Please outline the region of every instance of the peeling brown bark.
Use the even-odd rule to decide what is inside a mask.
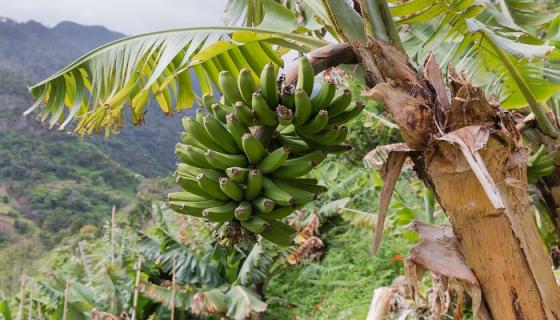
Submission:
[[[560,291],[553,276],[550,263],[538,235],[536,227],[532,219],[526,181],[526,162],[527,152],[520,143],[520,135],[510,114],[502,110],[495,98],[488,101],[481,90],[474,87],[450,69],[451,78],[446,87],[436,63],[430,57],[426,60],[424,75],[420,77],[410,65],[406,56],[390,45],[373,40],[368,46],[356,48],[367,71],[370,84],[375,86],[365,95],[383,103],[399,126],[405,143],[414,151],[410,153],[418,175],[434,192],[439,202],[449,216],[467,262],[479,280],[486,301],[494,319],[560,319]],[[452,99],[448,101],[448,92]]]

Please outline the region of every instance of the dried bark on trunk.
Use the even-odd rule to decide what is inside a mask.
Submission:
[[[429,56],[426,62],[423,76],[418,75],[408,62],[407,56],[391,45],[379,41],[371,40],[367,47],[356,46],[356,51],[367,71],[367,82],[373,88],[367,95],[372,99],[382,102],[398,124],[407,146],[414,150],[410,154],[419,177],[433,190],[439,202],[449,216],[467,262],[473,270],[481,285],[484,298],[494,319],[560,319],[560,292],[552,273],[551,266],[531,215],[529,198],[527,193],[526,164],[527,152],[521,144],[519,133],[510,114],[501,109],[495,99],[487,100],[482,91],[472,86],[464,79],[450,70],[451,78],[448,84],[443,80],[437,63]]]

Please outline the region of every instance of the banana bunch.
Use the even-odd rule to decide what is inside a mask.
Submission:
[[[555,161],[558,155],[558,151],[555,151],[548,153],[544,145],[541,145],[537,151],[532,155],[530,156],[528,160],[527,175],[529,183],[535,183],[542,177],[550,175],[554,172],[555,168]]]
[[[275,67],[271,63],[265,66],[259,79],[247,69],[240,70],[237,80],[227,71],[219,73],[218,82],[222,96],[220,101],[209,95],[202,97],[204,109],[198,109],[195,116],[183,118],[182,143],[176,144],[176,153],[181,162],[177,164],[176,181],[184,191],[168,194],[168,205],[177,212],[219,223],[227,230],[221,238],[232,244],[248,238],[255,239],[256,235],[282,246],[290,245],[296,232],[293,228],[281,221],[295,210],[316,199],[326,188],[317,184],[317,180],[305,177],[312,169],[323,161],[329,152],[342,152],[350,149],[344,142],[349,131],[343,124],[358,115],[363,108],[361,103],[350,106],[352,99],[350,92],[346,90],[337,95],[334,83],[325,83],[317,94],[311,97],[314,83],[314,73],[311,65],[305,57],[299,61],[299,72],[297,85],[284,85],[282,80],[278,81]]]

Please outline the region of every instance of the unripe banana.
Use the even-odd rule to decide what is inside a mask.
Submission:
[[[280,246],[288,246],[292,244],[294,236],[296,235],[296,230],[288,225],[276,220],[269,220],[269,227],[259,234],[265,239]]]
[[[250,170],[247,178],[247,182],[246,187],[244,192],[246,200],[253,200],[257,198],[261,192],[263,185],[263,180],[264,178],[261,172],[257,169]]]
[[[293,85],[289,85],[282,88],[282,99],[281,104],[291,109],[295,109],[295,99],[294,95],[295,91],[295,86]]]
[[[213,199],[211,198],[203,197],[192,193],[190,192],[183,191],[181,192],[177,192],[169,193],[167,197],[168,201],[177,201],[196,202],[209,200]]]
[[[538,150],[532,155],[528,158],[528,161],[529,165],[530,165],[538,159],[544,154],[546,153],[546,149],[544,144],[541,144]]]
[[[338,134],[334,142],[334,144],[340,144],[347,140],[346,139],[348,135],[349,130],[348,127],[344,126],[340,126],[338,130]]]
[[[258,163],[257,167],[263,174],[267,174],[277,169],[287,161],[290,153],[288,147],[281,147],[270,153],[260,162]]]
[[[196,140],[190,135],[184,132],[183,132],[180,134],[182,143],[185,144],[192,145],[201,148],[207,148],[207,147],[203,145],[203,144]]]
[[[295,93],[295,105],[294,122],[293,120],[294,125],[298,126],[302,125],[307,122],[311,114],[312,110],[311,102],[307,93],[302,89],[297,89]]]
[[[281,179],[276,179],[274,182],[278,187],[295,198],[296,199],[296,203],[300,205],[304,205],[309,202],[316,200],[318,196],[314,193],[307,190],[303,187],[295,186],[291,184],[286,183]]]
[[[281,127],[281,126],[278,127],[279,131],[280,134],[290,136],[295,137],[295,127],[292,123],[291,125]]]
[[[327,155],[328,154],[324,151],[318,150],[311,152],[303,156],[293,158],[289,159],[285,162],[285,165],[301,165],[306,163],[310,161],[314,161],[316,165],[320,164],[322,161],[326,159]]]
[[[242,221],[246,221],[251,218],[252,214],[252,207],[249,201],[242,201],[235,210],[234,213],[237,220]]]
[[[202,103],[204,107],[208,110],[211,110],[211,106],[216,103],[218,103],[218,100],[213,96],[209,94],[204,94],[202,98]]]
[[[184,214],[190,215],[198,217],[202,217],[202,213],[205,208],[224,205],[226,202],[218,200],[213,199],[211,200],[199,201],[195,202],[191,201],[169,201],[168,206],[175,211],[179,213]]]
[[[247,105],[252,106],[252,95],[256,90],[256,86],[253,80],[250,69],[245,68],[240,71],[238,78],[238,87],[243,100]]]
[[[225,152],[227,151],[218,144],[211,138],[203,125],[191,117],[184,117],[182,120],[184,128],[188,135],[192,136],[196,140],[208,148],[214,150],[221,152]]]
[[[253,205],[256,207],[259,212],[264,213],[270,213],[273,209],[274,211],[275,203],[273,200],[264,197],[260,197],[252,201]]]
[[[234,108],[234,114],[241,123],[246,126],[253,126],[255,123],[255,115],[253,111],[242,102],[240,101],[239,101],[235,103]]]
[[[271,179],[265,177],[263,180],[263,192],[264,196],[275,201],[275,203],[281,206],[291,206],[296,207],[296,199],[276,185]]]
[[[250,132],[249,128],[241,123],[237,118],[235,115],[230,113],[226,117],[226,126],[229,132],[234,139],[237,145],[240,150],[243,150],[242,144],[242,140],[241,140],[243,135]]]
[[[251,232],[255,234],[259,234],[266,230],[270,226],[270,222],[259,217],[255,216],[245,221],[241,221],[241,225]]]
[[[258,216],[263,218],[267,220],[282,219],[288,216],[293,212],[297,209],[296,208],[289,206],[275,206],[275,209],[268,213],[259,213],[259,215]]]
[[[199,187],[214,198],[216,199],[223,200],[229,200],[229,198],[225,193],[221,191],[219,183],[215,180],[210,179],[210,178],[203,174],[200,174],[196,177]]]
[[[314,78],[315,74],[313,68],[313,67],[306,56],[304,56],[299,60],[298,77],[297,82],[296,89],[303,89],[307,94],[309,96],[312,94],[314,82]]]
[[[354,107],[349,109],[348,109],[342,113],[329,119],[329,125],[334,124],[340,124],[345,123],[359,115],[364,108],[363,102],[357,101]]]
[[[273,126],[277,124],[277,120],[276,115],[270,108],[267,102],[259,92],[255,92],[252,97],[252,106],[258,120],[264,125]]]
[[[240,167],[230,167],[225,170],[227,177],[238,184],[243,184],[247,181],[247,177],[249,172],[249,169]]]
[[[298,138],[285,136],[286,135],[280,135],[275,139],[278,140],[280,144],[288,148],[289,149],[291,154],[299,155],[306,154],[312,150],[307,143]]]
[[[292,110],[284,106],[280,105],[276,108],[276,114],[280,125],[286,126],[290,125],[293,121],[293,114]]]
[[[230,133],[211,115],[205,115],[204,120],[204,126],[209,136],[218,144],[224,149],[228,152],[233,154],[241,152],[240,151],[234,139]]]
[[[196,122],[198,122],[200,124],[204,123],[203,122],[203,118],[206,113],[200,108],[196,110],[195,115],[196,115],[195,118]]]
[[[228,112],[232,112],[234,110],[232,109],[226,108],[226,107],[218,103],[216,103],[211,106],[212,115],[218,120],[222,123],[226,123],[226,116]]]
[[[197,180],[184,177],[180,176],[176,178],[176,181],[182,189],[189,192],[202,197],[207,198],[212,198],[212,196],[203,190],[198,184]]]
[[[305,133],[308,134],[314,134],[319,132],[326,128],[329,122],[329,115],[327,111],[323,109],[322,109],[308,122],[304,125],[299,128],[300,131]]]
[[[308,173],[316,166],[316,162],[312,161],[308,161],[301,163],[297,163],[289,165],[284,165],[280,167],[275,171],[271,173],[271,176],[282,179],[291,179],[295,178],[300,177]]]
[[[245,156],[240,154],[226,154],[211,150],[205,150],[204,154],[209,164],[215,168],[224,170],[230,167],[245,167],[248,163],[248,162]]]
[[[329,113],[330,117],[334,117],[340,114],[346,110],[350,104],[352,100],[352,96],[351,92],[347,89],[345,89],[342,93],[335,97],[328,107],[327,106],[327,110]]]
[[[236,201],[240,201],[243,197],[243,191],[239,185],[233,181],[225,177],[221,177],[219,180],[219,185],[222,192],[230,198]]]
[[[183,176],[185,176],[195,178],[198,174],[203,173],[212,179],[218,180],[222,175],[223,174],[221,172],[217,170],[197,167],[182,163],[178,163],[176,171],[178,175]]]
[[[311,103],[313,107],[313,112],[317,112],[318,110],[327,108],[333,99],[336,92],[336,86],[333,81],[326,81],[322,86],[319,92],[315,96],[311,98]]]
[[[232,201],[226,204],[219,206],[208,208],[202,211],[202,216],[211,221],[216,222],[226,222],[232,220],[234,217],[234,211],[237,206],[237,203]]]
[[[340,132],[338,126],[333,126],[316,134],[307,134],[301,131],[296,129],[297,133],[301,138],[303,140],[309,145],[313,148],[322,150],[321,146],[334,145]]]
[[[233,105],[237,101],[241,101],[242,97],[237,87],[236,81],[233,78],[229,71],[224,70],[220,72],[218,79],[219,86],[224,98],[229,105]]]
[[[278,104],[277,80],[275,68],[273,64],[269,62],[264,68],[261,74],[260,81],[260,88],[263,96],[269,106],[275,108]],[[254,105],[251,106],[255,109]]]
[[[191,145],[177,144],[176,147],[176,152],[177,156],[181,159],[181,161],[189,165],[202,168],[208,168],[210,169],[214,167],[205,159],[202,149],[195,147]]]
[[[266,153],[265,147],[259,139],[251,134],[248,133],[243,135],[242,140],[242,148],[246,155],[248,160],[250,164],[255,164],[261,161],[265,157]]]

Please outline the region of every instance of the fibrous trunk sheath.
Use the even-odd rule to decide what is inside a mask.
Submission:
[[[521,145],[520,136],[510,114],[502,109],[494,97],[487,99],[481,89],[472,86],[462,75],[450,70],[451,79],[445,82],[437,64],[431,56],[426,59],[423,75],[418,75],[408,62],[406,55],[396,48],[380,41],[373,40],[365,47],[354,48],[367,71],[367,81],[373,89],[368,93],[368,97],[383,103],[398,124],[406,144],[413,150],[410,154],[418,175],[432,191],[449,217],[465,258],[481,284],[483,295],[494,319],[560,319],[560,292],[552,272],[552,268],[532,218],[527,188],[526,169],[527,150]]]

